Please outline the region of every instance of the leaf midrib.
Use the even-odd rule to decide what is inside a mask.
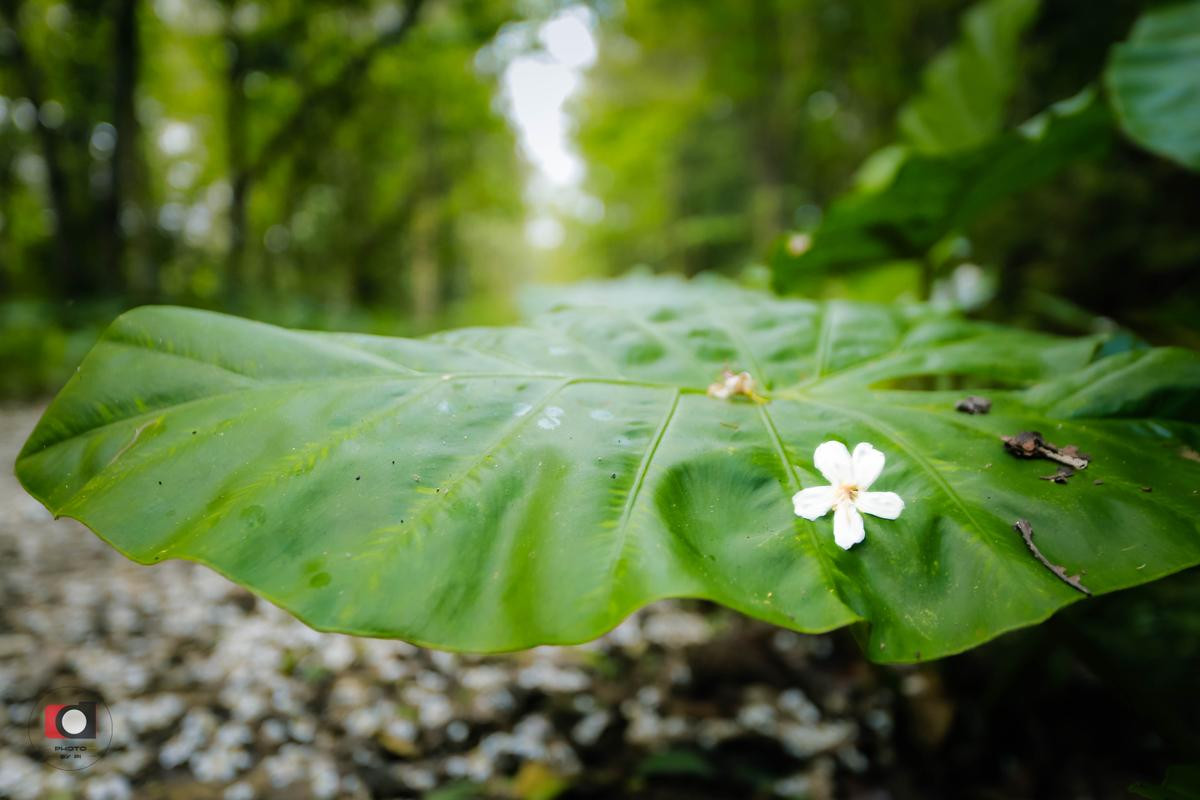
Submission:
[[[483,450],[481,454],[463,469],[448,478],[440,482],[438,494],[443,498],[448,498],[455,489],[512,440],[513,436],[542,412],[551,401],[575,382],[571,380],[563,380],[554,385],[524,414],[504,428],[496,439]],[[434,500],[430,498],[418,503],[406,518],[416,521],[425,519],[427,514],[435,508]],[[371,531],[368,535],[376,534],[379,529]]]
[[[834,592],[839,603],[857,616],[861,616],[845,600],[839,583],[835,580],[827,557],[821,547],[821,543],[816,532],[815,524],[810,521],[793,521],[793,526],[798,524],[804,529],[825,585]],[[801,482],[790,459],[777,428],[765,405],[761,403],[758,407],[760,419],[767,434],[783,467],[785,476],[794,491],[799,492],[802,487]]]

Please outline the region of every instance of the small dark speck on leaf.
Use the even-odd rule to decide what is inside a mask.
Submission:
[[[617,475],[615,472],[610,474],[612,475],[610,476],[612,479],[616,479]]]
[[[992,404],[990,400],[986,398],[978,396],[967,396],[961,400],[956,404],[955,409],[960,412],[970,414],[986,414],[990,411]]]
[[[1141,489],[1142,492],[1149,493],[1153,491],[1152,487],[1148,486],[1142,486]]]
[[[156,483],[160,486],[164,485],[162,484],[164,483],[160,480]]]
[[[1075,472],[1071,467],[1064,465],[1060,465],[1054,474],[1045,476],[1039,476],[1040,479],[1062,485],[1067,484],[1069,479]]]
[[[361,480],[361,476],[356,476],[355,481]]]
[[[190,433],[193,435],[196,435],[198,431],[194,430]]]

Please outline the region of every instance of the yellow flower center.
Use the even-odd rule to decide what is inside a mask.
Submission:
[[[836,493],[837,500],[840,502],[844,500],[852,503],[856,502],[859,489],[858,485],[854,484],[843,484],[837,488]]]

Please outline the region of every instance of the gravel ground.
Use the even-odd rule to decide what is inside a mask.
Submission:
[[[431,651],[400,642],[318,633],[200,565],[174,561],[146,568],[128,561],[72,520],[56,520],[18,487],[10,466],[41,410],[34,407],[0,408],[0,745],[0,796],[19,798],[248,798],[487,797],[536,798],[565,797],[886,797],[868,778],[892,759],[893,689],[878,684],[883,673],[908,701],[929,694],[932,674],[918,669],[880,671],[866,667],[846,637],[799,636],[696,601],[664,602],[643,610],[595,643],[498,656],[474,656]],[[112,712],[114,735],[110,752],[89,769],[69,774],[41,764],[32,750],[24,727],[34,701],[48,687],[80,685],[99,692]],[[927,731],[945,730],[934,694],[922,707]]]

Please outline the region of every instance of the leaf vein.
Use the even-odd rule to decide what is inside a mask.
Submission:
[[[778,430],[765,404],[757,405],[760,420],[784,469],[785,476],[793,491],[799,492],[802,487],[794,466],[788,457]],[[857,615],[857,613],[844,599],[840,585],[834,578],[830,565],[820,543],[813,523],[805,521],[801,525],[805,532],[824,582],[835,594],[840,603]]]
[[[852,418],[886,438],[898,449],[903,452],[926,473],[934,483],[960,511],[968,523],[980,533],[985,534],[987,530],[975,517],[962,497],[928,459],[898,433],[890,427],[867,415],[841,407],[832,406],[805,398],[797,398],[800,402],[828,410]]]
[[[512,423],[505,427],[500,436],[485,448],[480,455],[465,468],[441,483],[436,498],[431,498],[409,510],[406,518],[415,522],[419,520],[424,521],[434,507],[435,499],[445,499],[472,474],[491,458],[523,427],[538,416],[551,400],[576,381],[572,379],[567,379],[556,384],[528,411]]]
[[[673,394],[669,408],[658,428],[654,437],[648,446],[639,465],[638,472],[628,494],[618,523],[616,547],[606,582],[610,588],[617,576],[624,561],[628,542],[628,526],[653,459],[676,413],[682,393],[677,389]]]

